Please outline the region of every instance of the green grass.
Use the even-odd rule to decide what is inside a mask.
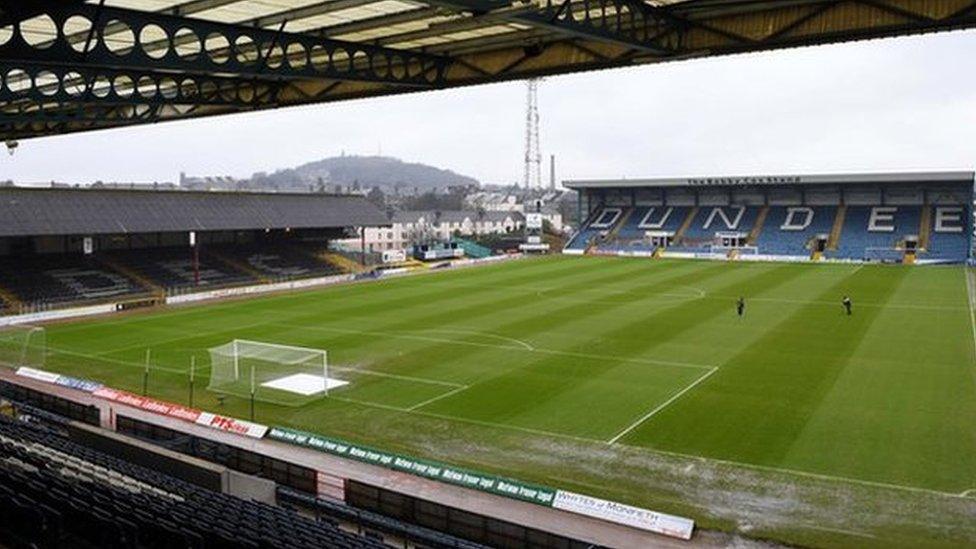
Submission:
[[[964,268],[704,262],[553,257],[458,271],[48,326],[49,369],[139,392],[146,349],[152,348],[151,394],[185,404],[190,356],[206,366],[208,348],[237,338],[327,349],[335,374],[352,382],[331,397],[297,408],[258,403],[257,420],[333,435],[376,446],[690,516],[704,525],[802,544],[863,546],[976,544],[976,490],[976,463],[976,375],[971,305]],[[248,402],[232,397],[221,411],[247,418]],[[196,406],[218,410],[214,396],[198,390]],[[736,318],[733,303],[741,295],[748,301],[745,318]],[[854,316],[844,315],[839,299],[846,294],[854,299]]]

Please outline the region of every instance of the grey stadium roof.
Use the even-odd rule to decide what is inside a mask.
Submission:
[[[564,73],[839,42],[976,27],[976,0],[241,0],[0,0],[0,140],[11,140],[214,115],[486,83]]]
[[[945,183],[967,183],[973,186],[975,173],[971,171],[941,171],[939,172],[898,172],[876,173],[823,174],[713,176],[583,180],[568,180],[563,182],[564,186],[575,189],[658,187],[726,187],[749,186],[794,185],[848,185],[871,184],[920,183],[930,184]]]
[[[191,231],[250,230],[295,228],[332,228],[356,226],[377,226],[390,224],[385,214],[361,196],[308,194],[109,190],[32,188],[16,187],[0,189],[0,236],[83,235]]]
[[[524,217],[521,213],[508,211],[484,211],[481,216],[477,210],[444,210],[440,211],[428,210],[413,210],[407,211],[395,212],[392,221],[398,223],[412,223],[423,217],[428,221],[432,221],[436,220],[440,222],[455,223],[459,223],[467,219],[474,221],[480,221],[501,222],[508,218],[518,221],[523,219]]]

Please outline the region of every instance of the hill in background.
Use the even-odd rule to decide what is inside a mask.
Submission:
[[[396,158],[381,156],[347,156],[343,155],[310,162],[294,168],[281,170],[271,173],[257,173],[252,176],[249,187],[283,190],[306,190],[310,188],[332,190],[339,186],[345,189],[354,189],[380,187],[389,192],[414,193],[414,189],[420,192],[444,189],[453,186],[480,185],[477,179],[420,163],[405,162]]]

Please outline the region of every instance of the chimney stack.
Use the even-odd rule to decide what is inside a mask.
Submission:
[[[551,153],[550,158],[550,190],[555,190],[556,186],[555,165],[555,155]]]

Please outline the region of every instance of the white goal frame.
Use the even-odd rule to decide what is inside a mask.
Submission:
[[[329,377],[328,350],[243,339],[235,339],[227,343],[209,349],[211,357],[211,381],[207,389],[215,392],[242,396],[250,396],[256,399],[285,404],[296,404],[300,401],[328,396],[332,384]],[[276,381],[293,377],[321,378],[322,389],[307,393],[298,391],[291,397],[285,396],[293,389],[274,385]],[[274,356],[274,350],[281,351],[281,356]],[[247,360],[256,361],[248,367]],[[267,365],[263,369],[259,363]]]
[[[27,334],[15,356],[4,356],[4,352],[0,351],[0,365],[5,365],[13,367],[29,366],[30,367],[41,368],[45,365],[47,352],[46,341],[46,331],[44,327],[27,324],[11,324],[0,327],[0,348],[7,348],[1,341],[9,341],[4,335],[16,331]],[[41,355],[39,360],[28,361],[29,350],[33,348],[40,349]],[[36,334],[43,334],[43,341],[38,345],[34,342],[37,338]]]

